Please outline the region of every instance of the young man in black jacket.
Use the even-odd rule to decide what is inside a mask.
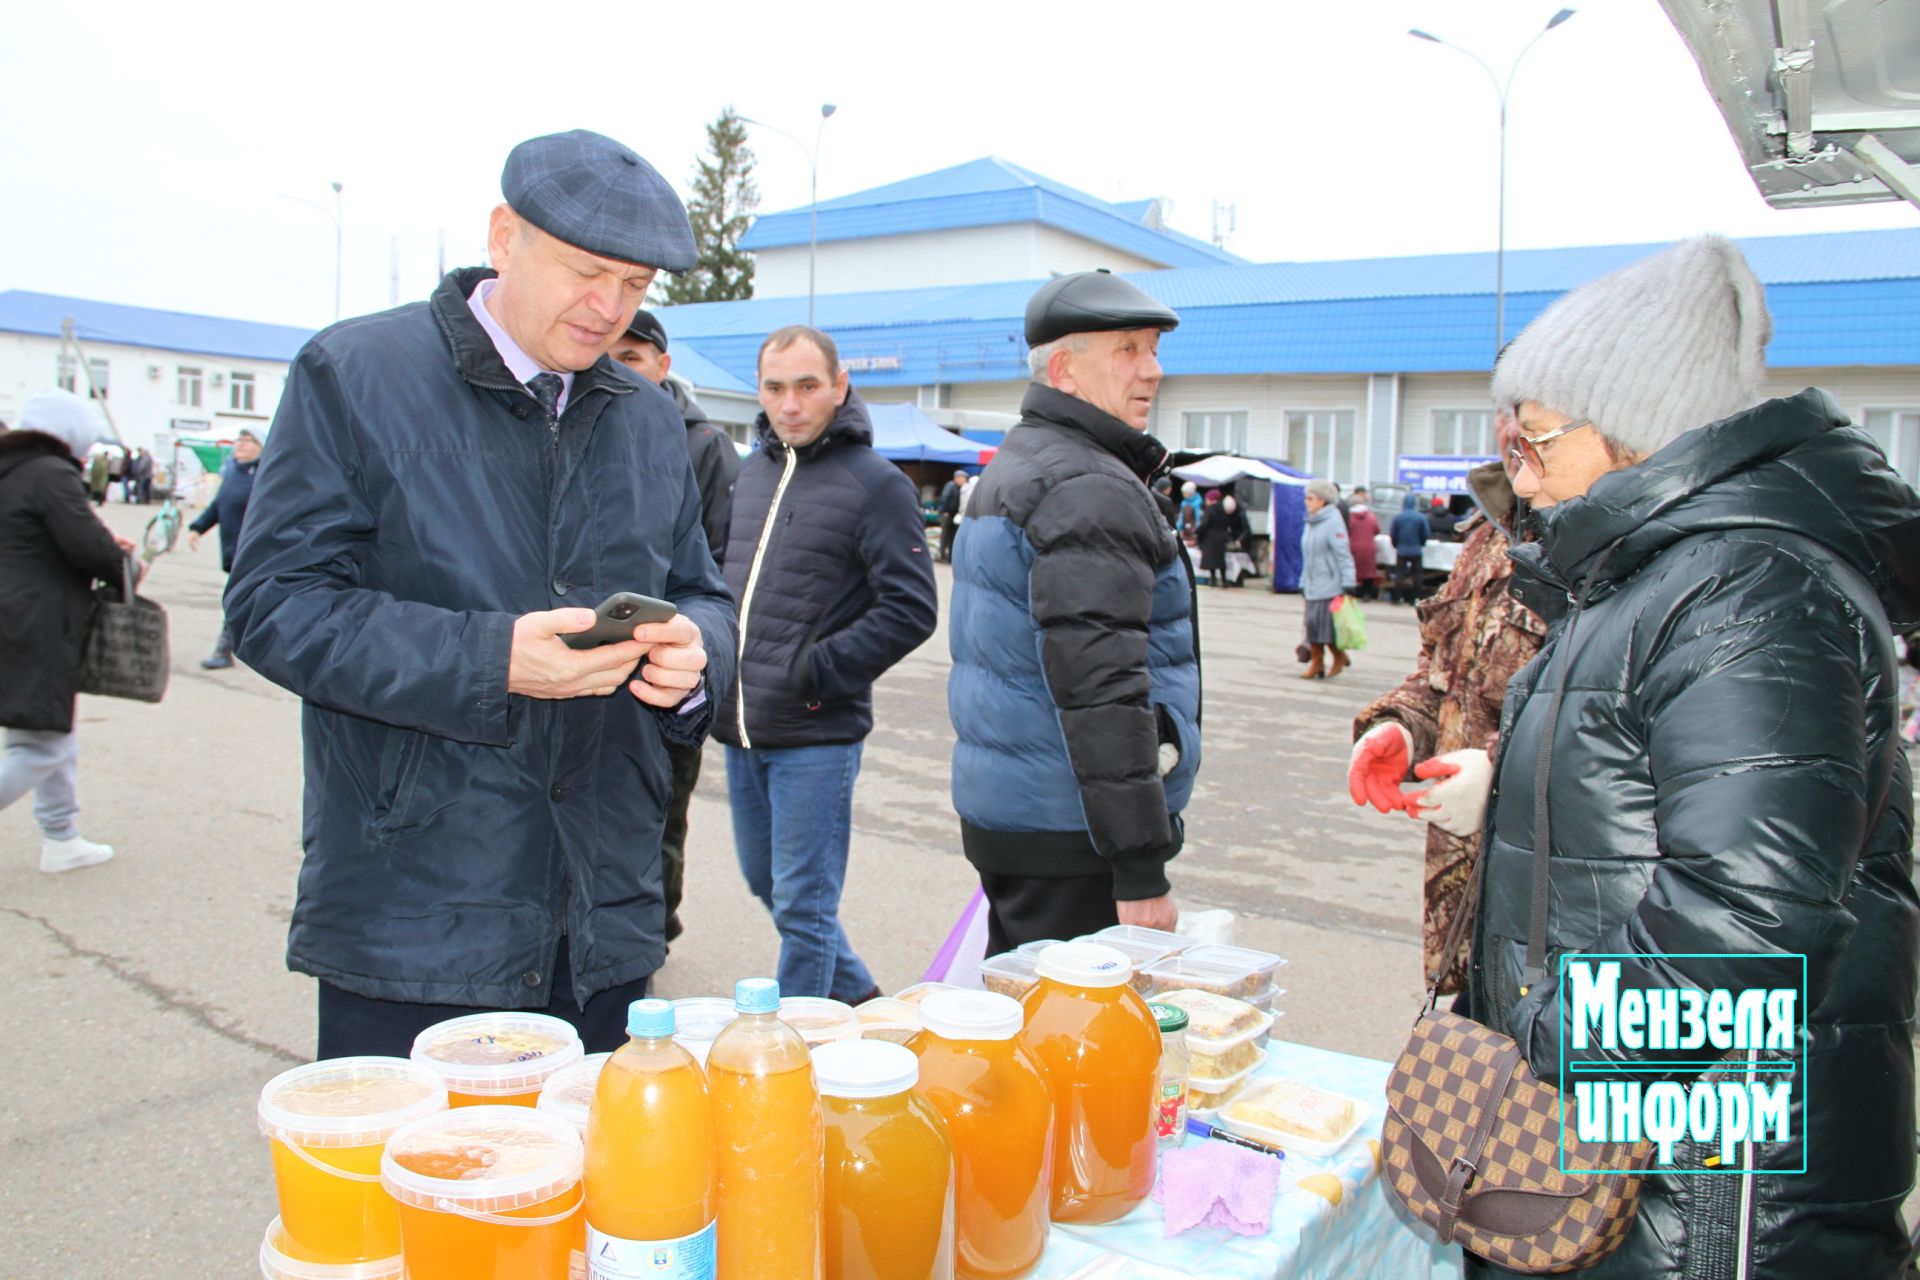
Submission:
[[[783,994],[859,1001],[877,990],[837,919],[849,848],[853,790],[864,740],[872,727],[872,682],[934,632],[938,601],[916,490],[902,471],[873,450],[871,424],[828,335],[801,325],[771,333],[759,351],[760,449],[742,462],[724,571],[740,612],[739,676],[717,710],[714,734],[727,744],[728,780],[737,856],[750,888],[770,910],[782,940],[778,977]]]
[[[715,564],[722,564],[740,458],[729,436],[712,425],[704,411],[679,382],[668,378],[672,363],[665,329],[652,313],[641,308],[610,355],[630,371],[662,388],[673,399],[687,428],[686,442],[703,510],[703,525]],[[689,803],[697,785],[703,753],[700,747],[666,742],[672,773],[672,794],[661,842],[662,873],[666,910],[665,938],[669,943],[684,931],[677,913],[683,894]]]

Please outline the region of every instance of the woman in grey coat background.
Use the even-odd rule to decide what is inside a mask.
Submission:
[[[1336,643],[1331,606],[1334,600],[1358,584],[1346,526],[1336,506],[1339,489],[1330,481],[1317,478],[1306,486],[1304,498],[1307,514],[1302,534],[1302,562],[1300,589],[1305,602],[1304,644],[1309,651],[1309,665],[1301,679],[1338,676],[1350,663]]]

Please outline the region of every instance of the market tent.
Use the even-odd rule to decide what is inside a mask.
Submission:
[[[1301,566],[1300,540],[1305,521],[1304,486],[1314,477],[1277,460],[1253,458],[1229,453],[1207,455],[1175,467],[1172,474],[1182,480],[1191,480],[1202,487],[1222,486],[1244,480],[1271,484],[1269,574],[1272,591],[1298,591]]]
[[[979,444],[967,441],[939,427],[916,406],[908,403],[867,404],[874,435],[873,448],[892,461],[976,465],[982,461],[983,449]]]

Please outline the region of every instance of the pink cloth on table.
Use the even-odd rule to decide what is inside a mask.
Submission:
[[[1254,1237],[1269,1231],[1281,1164],[1277,1158],[1216,1141],[1198,1140],[1189,1145],[1168,1150],[1162,1157],[1160,1174],[1152,1194],[1163,1210],[1165,1235],[1172,1236],[1203,1224]]]

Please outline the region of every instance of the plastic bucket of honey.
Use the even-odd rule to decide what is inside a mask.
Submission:
[[[400,1252],[397,1207],[379,1183],[383,1143],[404,1124],[447,1108],[447,1093],[436,1072],[400,1058],[356,1057],[321,1061],[281,1073],[263,1087],[258,1104],[259,1128],[270,1140],[282,1230],[308,1262],[347,1263],[388,1258]]]
[[[435,1069],[448,1091],[449,1107],[508,1104],[535,1107],[543,1085],[551,1076],[581,1060],[585,1052],[575,1028],[564,1020],[540,1013],[489,1012],[454,1018],[429,1027],[417,1036],[411,1054],[412,1060]]]

